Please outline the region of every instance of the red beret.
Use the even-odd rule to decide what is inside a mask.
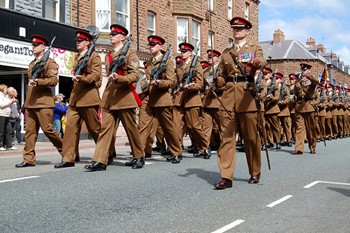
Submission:
[[[38,34],[34,34],[31,36],[31,40],[33,45],[35,44],[39,45],[37,44],[42,44],[46,45],[48,44],[48,40],[45,37]]]
[[[312,65],[311,65],[307,63],[300,63],[301,69],[306,70],[307,69],[311,69]]]
[[[112,24],[110,27],[111,32],[110,35],[114,35],[121,34],[125,36],[127,36],[129,32],[128,31],[126,28],[121,25],[117,24]]]
[[[205,68],[210,66],[209,62],[207,61],[201,61],[200,63],[202,66],[202,68]]]
[[[291,73],[290,75],[289,73],[289,78],[292,79],[297,79],[297,75],[293,73]]]
[[[89,41],[93,40],[93,36],[87,31],[81,30],[77,30],[76,32],[76,36],[75,40],[78,41],[86,40]]]
[[[165,41],[162,37],[154,35],[150,35],[152,36],[148,36],[148,43],[149,41],[148,45],[153,45],[157,44],[162,45],[166,42]]]
[[[271,68],[267,68],[267,67],[263,69],[263,73],[272,73],[272,69]]]
[[[278,79],[282,79],[283,78],[283,74],[279,72],[277,72],[273,75],[276,75],[277,80]]]
[[[237,16],[233,18],[232,18],[230,22],[231,28],[239,27],[248,29],[252,28],[252,26],[251,22],[244,18]]]
[[[207,51],[208,57],[217,56],[215,57],[220,57],[221,55],[222,54],[218,51],[216,50],[212,50],[210,49],[208,50]]]
[[[179,45],[179,51],[186,51],[190,50],[190,51],[194,50],[194,46],[192,44],[185,42],[181,43]]]

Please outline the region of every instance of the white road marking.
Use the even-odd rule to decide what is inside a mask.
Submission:
[[[227,231],[235,227],[244,222],[244,220],[237,220],[233,222],[211,233],[222,233]]]
[[[271,208],[287,200],[292,197],[294,196],[292,195],[286,195],[286,196],[276,201],[271,203],[272,204],[270,204],[266,206]]]
[[[326,181],[315,181],[303,187],[305,188],[309,188],[319,183],[333,184],[337,185],[341,185],[350,186],[350,183],[333,182],[332,182]]]
[[[39,178],[41,176],[28,176],[30,177],[25,177],[10,179],[0,181],[0,183],[3,183],[15,181],[22,180],[35,178]]]
[[[310,188],[315,185],[321,182],[322,181],[315,181],[303,187],[306,188]]]

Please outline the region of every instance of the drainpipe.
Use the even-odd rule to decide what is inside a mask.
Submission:
[[[139,0],[136,0],[136,10],[137,18],[136,16],[137,30],[137,51],[141,50],[140,49],[139,44]]]

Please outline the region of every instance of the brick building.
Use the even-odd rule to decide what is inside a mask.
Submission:
[[[339,84],[339,82],[350,84],[349,66],[345,66],[343,62],[339,61],[337,55],[331,52],[327,52],[322,44],[316,45],[316,41],[311,37],[306,41],[305,45],[295,40],[286,40],[283,31],[276,29],[272,37],[274,39],[270,41],[258,42],[263,49],[263,53],[274,72],[277,69],[286,76],[291,73],[300,72],[300,68],[299,64],[302,62],[306,62],[313,66],[312,71],[311,69],[313,75],[320,78],[324,72],[325,64],[328,64],[328,67],[331,67],[329,71],[332,74],[333,84]]]

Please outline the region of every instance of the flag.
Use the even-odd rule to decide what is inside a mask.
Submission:
[[[330,79],[328,71],[327,64],[325,64],[325,66],[322,76],[322,80],[320,81],[324,81],[326,83],[330,83]]]

